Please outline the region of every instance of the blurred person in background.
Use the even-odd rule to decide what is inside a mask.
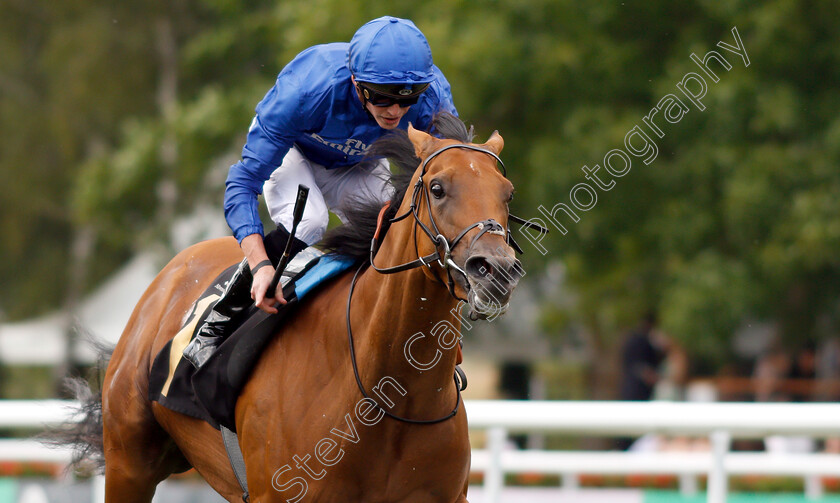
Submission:
[[[815,400],[819,391],[816,380],[817,378],[817,349],[816,344],[812,341],[807,341],[798,350],[793,360],[791,368],[788,377],[794,380],[795,388],[792,393],[792,400],[798,402],[807,402]]]
[[[655,384],[652,398],[658,400],[682,401],[686,399],[691,364],[688,353],[683,347],[670,337],[661,332],[655,332],[654,336],[665,351],[665,356],[659,370],[659,378]]]
[[[654,389],[661,376],[659,368],[667,354],[669,341],[666,336],[657,330],[658,321],[656,313],[648,312],[636,328],[626,335],[621,349],[621,383],[619,399],[625,401],[647,401],[652,398]],[[633,442],[634,438],[618,438],[616,442],[616,447],[625,451]]]
[[[205,322],[184,352],[184,357],[199,368],[230,332],[236,318],[252,304],[269,313],[277,312],[276,304],[285,304],[281,288],[267,292],[288,238],[299,183],[310,187],[308,201],[291,248],[292,255],[320,240],[327,227],[331,210],[343,220],[342,205],[355,197],[372,197],[386,202],[391,196],[390,173],[387,159],[362,162],[371,144],[390,130],[406,130],[409,123],[419,130],[430,130],[433,118],[441,110],[457,115],[448,81],[433,63],[431,50],[425,36],[410,20],[386,16],[368,22],[356,32],[349,43],[334,43],[314,46],[301,52],[280,72],[275,84],[256,107],[256,115],[250,125],[241,160],[230,168],[224,198],[225,217],[246,256]],[[258,196],[262,194],[276,228],[265,235],[258,210]]]
[[[656,333],[657,318],[655,313],[647,313],[637,328],[626,335],[622,348],[622,359],[621,372],[622,378],[620,396],[620,400],[639,401],[646,401],[651,399],[654,388],[660,378],[659,368],[667,354],[667,339],[660,333]]]
[[[753,371],[753,377],[755,381],[755,401],[761,402],[780,401],[790,401],[791,397],[783,388],[783,381],[789,376],[792,366],[791,358],[777,341],[762,355],[757,359]]]

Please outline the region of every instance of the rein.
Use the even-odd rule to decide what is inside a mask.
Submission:
[[[435,252],[406,263],[390,267],[380,268],[375,265],[374,258],[378,248],[379,236],[387,210],[390,206],[390,201],[380,210],[375,233],[371,241],[370,256],[370,264],[373,269],[382,274],[392,274],[424,266],[431,270],[431,264],[436,261],[447,273],[447,287],[451,296],[457,300],[466,301],[455,294],[452,268],[466,277],[466,272],[451,259],[451,252],[472,229],[479,228],[479,233],[470,240],[470,248],[482,236],[488,232],[500,233],[506,236],[508,244],[521,254],[522,250],[512,237],[511,232],[494,219],[487,219],[468,226],[450,241],[439,230],[432,213],[429,191],[422,180],[429,162],[444,151],[455,148],[473,150],[487,154],[494,158],[501,167],[502,173],[506,178],[506,170],[502,161],[494,152],[469,144],[451,144],[434,151],[420,164],[421,173],[413,189],[410,207],[404,214],[390,218],[389,224],[401,221],[409,216],[413,216],[415,232],[418,226],[431,240],[435,246]],[[359,267],[353,277],[348,295],[346,314],[346,322],[352,365],[356,382],[363,397],[372,401],[376,407],[389,417],[409,424],[436,424],[447,420],[455,416],[461,402],[461,392],[464,388],[465,380],[461,371],[456,367],[455,381],[457,397],[455,407],[446,415],[437,419],[425,420],[418,420],[401,417],[386,410],[367,394],[360,377],[355,353],[350,316],[351,300],[359,274],[366,264],[362,263]],[[419,199],[425,197],[432,229],[423,223],[419,214]],[[548,229],[531,222],[509,214],[510,221],[547,233]]]
[[[346,321],[352,365],[356,382],[363,397],[373,402],[374,406],[388,416],[399,421],[411,424],[436,424],[447,420],[455,416],[460,405],[461,401],[461,392],[463,388],[462,384],[458,380],[458,374],[454,377],[456,388],[456,403],[451,412],[444,416],[436,419],[426,420],[418,420],[402,417],[392,413],[384,408],[377,402],[369,396],[364,387],[360,377],[354,347],[354,342],[350,318],[350,311],[352,295],[359,275],[365,265],[363,262],[356,271],[352,280],[348,297],[346,313]]]

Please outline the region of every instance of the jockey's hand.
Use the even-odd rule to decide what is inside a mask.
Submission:
[[[267,291],[273,278],[275,269],[271,267],[261,267],[254,276],[251,289],[251,296],[254,300],[257,307],[262,310],[268,313],[273,314],[278,312],[276,305],[279,304],[283,305],[287,303],[282,294],[282,287],[279,283],[274,296],[269,296]]]

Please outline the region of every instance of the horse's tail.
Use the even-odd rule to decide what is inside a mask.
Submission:
[[[72,411],[72,419],[58,427],[49,429],[39,436],[39,440],[46,445],[59,448],[70,448],[73,452],[70,469],[98,472],[104,471],[104,456],[102,410],[101,377],[114,348],[100,343],[91,341],[95,346],[99,356],[95,369],[94,387],[85,379],[80,377],[67,377],[64,382],[65,388],[79,404]]]

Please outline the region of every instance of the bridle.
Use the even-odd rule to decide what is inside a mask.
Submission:
[[[454,288],[453,269],[466,277],[467,273],[452,260],[451,253],[471,229],[478,228],[479,232],[472,239],[469,246],[472,247],[477,240],[487,232],[506,236],[506,242],[522,255],[523,251],[513,238],[510,228],[506,229],[494,219],[488,219],[471,224],[458,233],[451,241],[440,232],[432,212],[429,191],[423,181],[428,163],[437,156],[445,151],[455,148],[467,149],[484,153],[493,157],[501,168],[502,173],[506,178],[506,170],[503,162],[494,152],[478,146],[467,144],[450,144],[431,153],[420,165],[421,172],[414,186],[409,209],[404,214],[390,218],[389,223],[394,223],[402,220],[409,216],[413,216],[415,220],[415,232],[418,227],[428,236],[435,246],[435,252],[425,256],[419,256],[413,261],[392,267],[380,268],[375,265],[374,259],[378,246],[378,241],[385,214],[390,203],[386,204],[380,212],[375,234],[371,241],[370,254],[370,265],[378,272],[386,275],[424,266],[432,270],[431,264],[436,261],[447,273],[446,285],[451,295],[457,300],[467,302],[456,295]],[[509,214],[508,219],[516,223],[539,230],[544,233],[549,231],[534,223]],[[425,197],[431,229],[422,221],[419,214],[419,202]]]
[[[435,251],[429,255],[421,256],[412,261],[392,267],[379,268],[373,263],[378,246],[379,235],[383,225],[385,215],[390,203],[386,204],[379,213],[376,230],[371,242],[370,255],[370,266],[381,274],[392,274],[420,267],[426,267],[432,270],[432,263],[437,262],[447,273],[446,285],[450,293],[456,300],[465,301],[456,295],[454,288],[453,269],[467,277],[466,272],[453,261],[451,255],[453,250],[472,229],[478,228],[479,232],[470,241],[470,248],[481,236],[489,232],[506,236],[506,242],[522,255],[522,250],[512,237],[511,232],[494,219],[488,219],[469,225],[450,240],[441,233],[434,219],[429,191],[423,181],[428,163],[442,152],[455,148],[473,150],[487,154],[495,159],[506,178],[506,170],[502,161],[494,152],[481,147],[469,144],[449,144],[433,152],[422,162],[418,179],[414,186],[409,209],[404,214],[389,219],[389,224],[401,221],[409,216],[414,216],[415,235],[418,227],[428,236],[435,246]],[[353,292],[359,275],[366,265],[364,263],[359,266],[351,282],[346,309],[346,322],[352,365],[356,382],[363,397],[369,400],[388,417],[411,424],[436,424],[447,420],[455,416],[461,402],[461,393],[466,382],[462,372],[456,367],[455,381],[457,398],[454,408],[445,416],[429,420],[417,420],[398,416],[385,409],[368,395],[361,380],[356,359],[350,317],[350,309]],[[509,214],[509,221],[547,233],[548,229],[534,223]],[[419,214],[419,202],[425,197],[431,228],[422,221]]]

